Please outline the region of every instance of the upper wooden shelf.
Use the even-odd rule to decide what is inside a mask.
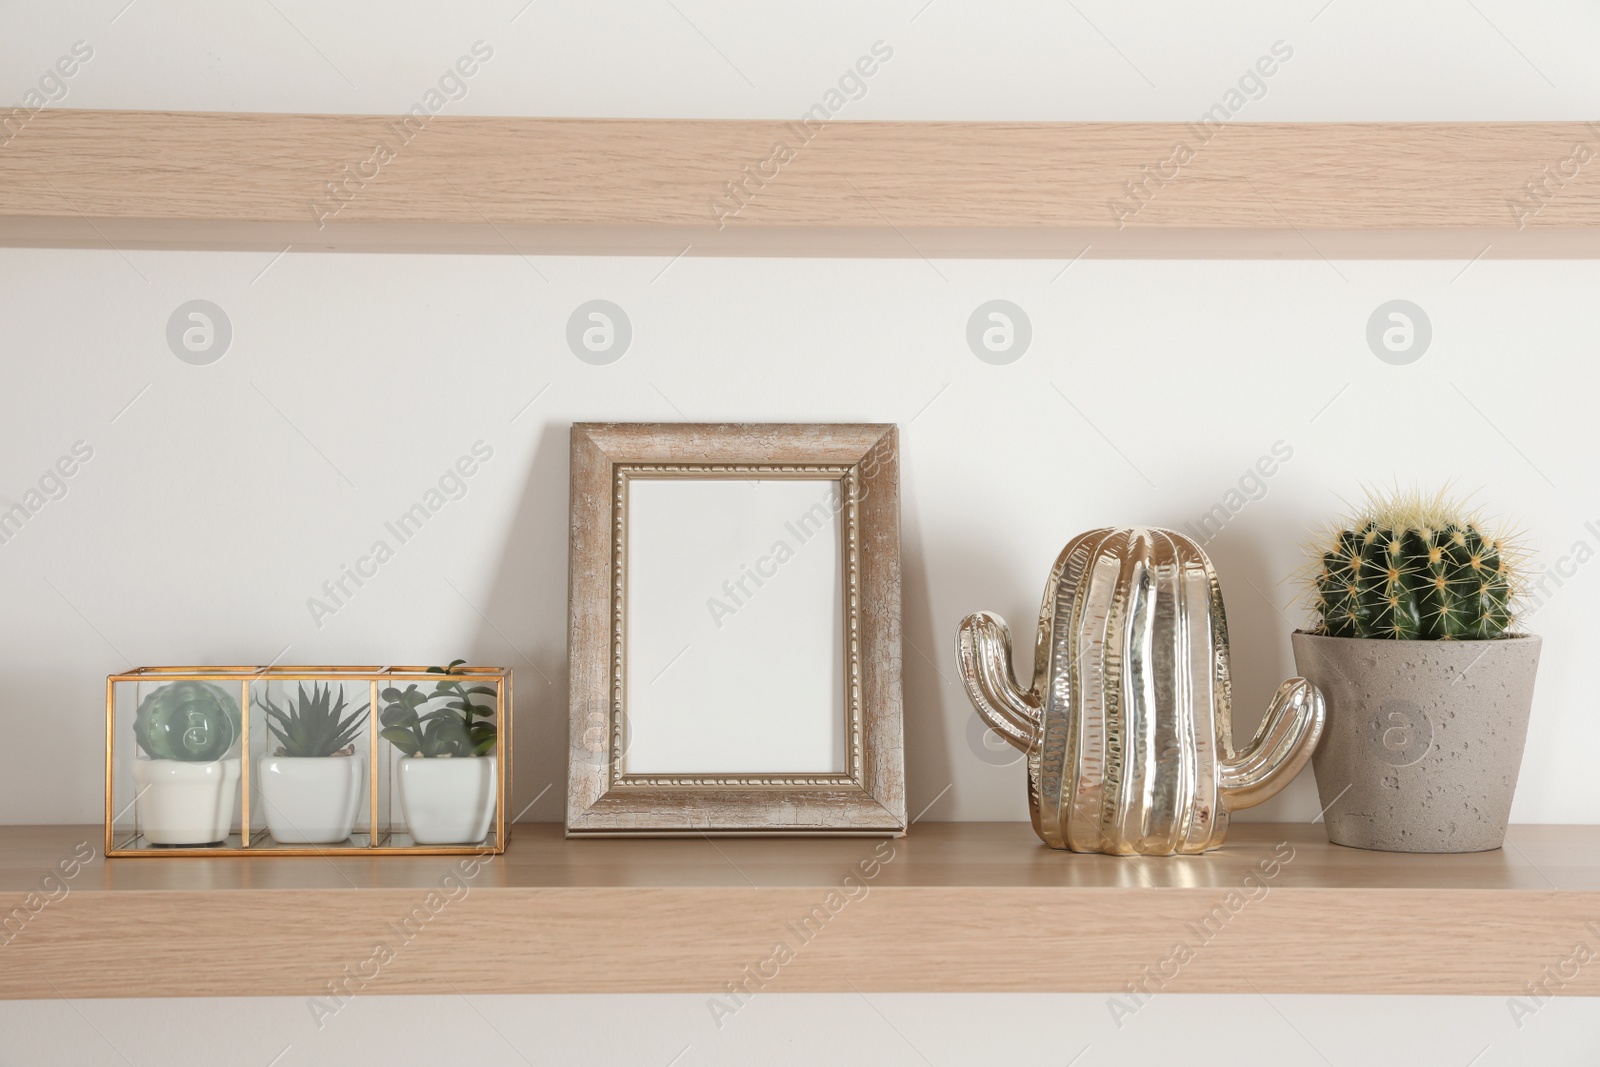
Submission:
[[[1330,846],[1318,825],[1236,824],[1224,849],[1199,857],[1130,859],[1051,852],[1023,824],[918,824],[905,839],[564,840],[553,824],[518,824],[506,854],[451,882],[460,858],[93,858],[68,880],[45,881],[58,862],[95,851],[99,827],[0,827],[0,998],[327,994],[330,980],[356,993],[723,992],[759,969],[769,991],[1120,991],[1159,975],[1151,991],[1522,995],[1592,935],[1600,907],[1600,827],[1516,826],[1503,851],[1461,856],[1393,855]],[[1600,995],[1600,974],[1588,967],[1564,983],[1562,995]],[[793,954],[770,978],[779,942]],[[1173,964],[1180,943],[1192,958]]]
[[[559,119],[439,116],[423,121],[374,116],[49,110],[35,114],[0,150],[0,246],[469,252],[529,254],[926,256],[1585,257],[1600,255],[1600,183],[1579,178],[1576,145],[1600,153],[1600,128],[1577,123],[1286,124],[1047,123],[827,122]],[[748,202],[736,214],[727,189],[743,181]]]

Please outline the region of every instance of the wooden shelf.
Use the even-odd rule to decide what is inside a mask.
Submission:
[[[1586,180],[1574,146],[1600,153],[1600,126],[1571,123],[1297,124],[1237,123],[1203,131],[1189,124],[828,122],[808,131],[799,122],[432,117],[403,136],[393,117],[47,110],[35,114],[0,150],[0,246],[393,251],[551,254],[946,256],[1548,257],[1600,255],[1600,183]],[[743,180],[747,167],[762,180],[743,209],[717,223],[728,183]],[[777,142],[795,150],[783,166],[773,160]],[[1172,162],[1179,142],[1194,152],[1185,166]],[[1544,182],[1549,195],[1534,199],[1528,183]],[[327,186],[355,174],[334,200]]]
[[[794,953],[765,984],[770,991],[1115,991],[1171,971],[1152,991],[1523,995],[1581,941],[1595,945],[1600,907],[1600,827],[1518,826],[1502,851],[1464,856],[1392,855],[1329,846],[1319,825],[1237,824],[1225,849],[1198,858],[1124,859],[1050,852],[1024,824],[920,824],[901,840],[563,840],[556,825],[519,824],[506,852],[447,893],[441,887],[457,858],[350,858],[92,859],[23,922],[12,912],[0,945],[0,998],[326,994],[331,980],[368,993],[722,992],[771,960],[780,941]],[[99,827],[0,828],[0,907],[25,909],[49,870],[100,835]],[[1600,973],[1584,967],[1559,992],[1600,995]],[[1165,966],[1181,941],[1193,952],[1180,967]]]

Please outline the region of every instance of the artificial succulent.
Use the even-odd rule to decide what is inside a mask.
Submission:
[[[369,707],[365,705],[345,716],[346,699],[341,687],[336,702],[332,685],[320,686],[314,683],[309,696],[302,683],[298,687],[297,700],[280,709],[265,692],[257,696],[257,703],[266,715],[268,729],[280,743],[279,755],[289,757],[323,757],[353,753],[353,744]]]
[[[140,702],[135,714],[134,731],[137,744],[149,758],[193,762],[210,762],[224,757],[240,735],[240,713],[237,701],[222,687],[204,681],[175,681],[157,687]]]
[[[406,756],[437,757],[470,757],[487,755],[495,749],[497,731],[493,722],[494,706],[474,704],[474,696],[495,696],[496,690],[488,686],[468,686],[461,679],[458,670],[465,661],[457,658],[446,667],[429,667],[427,673],[446,676],[428,693],[413,682],[403,691],[394,687],[385,688],[381,695],[386,704],[380,716],[383,728],[380,735]],[[426,711],[428,704],[443,701],[441,706]]]

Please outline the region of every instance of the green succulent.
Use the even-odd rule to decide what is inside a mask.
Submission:
[[[298,701],[283,709],[275,705],[265,693],[258,695],[256,701],[266,715],[268,729],[281,743],[280,755],[291,757],[323,757],[335,755],[352,746],[370,705],[365,705],[344,717],[346,702],[342,687],[335,703],[332,685],[319,686],[314,682],[311,694],[307,694],[302,683],[298,687]]]
[[[226,690],[212,683],[197,681],[176,681],[160,686],[145,697],[136,710],[134,726],[135,739],[140,749],[152,759],[167,759],[188,762],[210,762],[224,757],[240,735],[240,713],[238,704]]]
[[[451,677],[436,683],[431,693],[412,683],[403,691],[392,686],[381,693],[386,705],[380,715],[383,728],[380,735],[407,756],[438,757],[470,757],[487,755],[494,750],[498,733],[492,719],[494,706],[474,704],[473,696],[494,696],[497,690],[488,686],[466,686],[459,678],[458,668],[466,661],[457,658],[447,667],[429,667],[427,673]],[[425,711],[427,704],[444,700],[443,706]]]
[[[1398,493],[1375,499],[1359,516],[1335,528],[1330,540],[1315,548],[1318,562],[1313,583],[1314,605],[1320,619],[1317,632],[1328,636],[1413,640],[1476,640],[1502,638],[1515,623],[1515,600],[1524,583],[1520,549],[1506,538],[1485,531],[1479,518],[1441,495],[1430,498]]]

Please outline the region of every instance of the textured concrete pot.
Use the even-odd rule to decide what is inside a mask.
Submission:
[[[1330,842],[1354,847],[1397,852],[1446,853],[1485,851],[1501,847],[1521,762],[1541,644],[1535,635],[1487,641],[1414,641],[1327,637],[1295,632],[1292,641],[1298,671],[1323,691],[1327,713],[1325,731],[1312,761]]]

